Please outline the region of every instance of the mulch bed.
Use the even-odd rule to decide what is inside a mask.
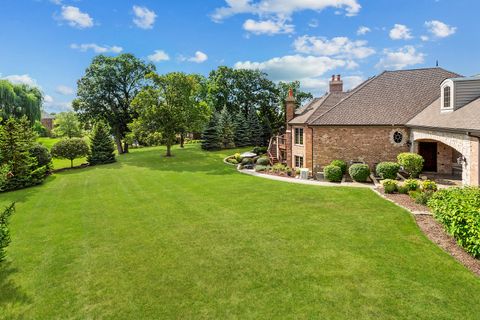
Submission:
[[[409,195],[403,194],[385,194],[382,189],[377,189],[382,195],[400,205],[408,209],[413,212],[430,212],[429,208],[423,205],[415,203],[415,202]]]
[[[430,240],[435,243],[445,251],[448,253],[470,270],[477,275],[480,276],[480,260],[476,259],[463,250],[456,242],[453,237],[447,234],[440,223],[435,220],[431,215],[414,215],[415,219],[419,227]]]

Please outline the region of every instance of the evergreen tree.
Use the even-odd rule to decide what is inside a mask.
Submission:
[[[0,128],[0,163],[5,171],[8,166],[7,180],[3,188],[5,190],[13,190],[22,188],[39,183],[45,175],[46,168],[39,168],[36,173],[36,166],[37,162],[34,156],[30,153],[30,149],[35,145],[35,135],[26,116],[18,120],[10,117]]]
[[[250,145],[249,127],[247,122],[242,111],[239,111],[236,116],[235,119],[235,137],[234,139],[236,147],[244,147]]]
[[[115,162],[114,144],[109,132],[109,128],[107,126],[104,122],[99,122],[94,126],[93,133],[91,138],[90,147],[90,153],[87,159],[90,164],[93,165],[103,164]]]
[[[251,109],[248,114],[247,123],[248,121],[249,131],[249,137],[250,145],[256,146],[260,146],[262,143],[262,138],[263,134],[261,125],[256,112],[254,109]]]
[[[265,116],[262,120],[262,145],[264,146],[268,146],[271,136],[272,138],[273,132],[272,127],[270,122],[268,118],[266,117]]]
[[[203,141],[201,147],[205,150],[217,150],[221,149],[221,138],[218,125],[219,119],[219,114],[214,113],[211,117],[209,122],[202,135],[202,139]]]
[[[221,140],[221,147],[225,149],[234,148],[235,146],[234,137],[235,139],[235,129],[233,120],[229,113],[228,109],[225,106],[220,113],[219,122],[219,128]]]

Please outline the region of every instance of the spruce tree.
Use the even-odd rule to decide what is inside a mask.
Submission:
[[[201,145],[202,149],[207,150],[219,150],[221,147],[220,134],[218,126],[219,118],[218,114],[214,113],[211,117],[209,122],[202,134],[202,140],[203,140]]]
[[[112,163],[116,161],[115,159],[114,146],[113,141],[110,135],[109,129],[104,122],[99,122],[93,127],[93,132],[90,143],[90,153],[87,159],[90,165],[96,165],[101,164]]]
[[[234,139],[236,147],[244,147],[250,145],[249,127],[247,122],[242,111],[239,111],[236,116],[235,119],[235,139]]]
[[[251,109],[248,114],[247,123],[248,121],[249,131],[249,137],[250,145],[255,146],[260,146],[262,143],[262,138],[263,134],[262,129],[256,110],[252,109]]]
[[[262,145],[264,146],[268,146],[269,144],[270,138],[272,137],[273,133],[272,127],[270,122],[268,118],[267,117],[263,117],[262,122]]]
[[[221,147],[225,149],[234,148],[235,146],[234,137],[235,139],[235,130],[234,123],[226,107],[224,107],[220,114],[219,121],[219,128],[221,140]]]

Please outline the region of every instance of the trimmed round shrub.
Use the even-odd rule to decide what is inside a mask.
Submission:
[[[265,166],[270,164],[270,162],[268,158],[266,157],[261,157],[257,159],[256,164],[259,165]]]
[[[419,181],[415,179],[406,179],[403,185],[408,188],[409,191],[413,191],[418,190],[419,186]]]
[[[269,167],[265,165],[256,165],[255,167],[255,171],[258,172],[262,172],[267,171]]]
[[[431,192],[437,191],[438,188],[436,183],[434,181],[428,180],[426,180],[422,182],[422,191],[433,191]]]
[[[398,188],[398,184],[396,180],[388,179],[386,179],[381,182],[385,193],[390,194],[396,192]]]
[[[400,165],[398,163],[392,162],[380,162],[376,167],[376,174],[384,179],[395,179],[397,178],[397,174],[400,169]]]
[[[238,161],[234,158],[228,158],[226,161],[229,163],[234,164],[238,164]]]
[[[416,178],[421,172],[423,168],[424,162],[424,161],[423,157],[415,153],[410,153],[406,152],[408,153],[400,153],[397,157],[398,162],[400,165],[411,177]]]
[[[253,164],[254,162],[255,161],[251,158],[243,158],[241,162],[242,166],[243,165]]]
[[[332,165],[329,165],[324,168],[324,175],[327,180],[333,182],[339,182],[342,180],[343,176],[342,170],[340,167]]]
[[[341,168],[343,174],[345,174],[347,171],[347,163],[345,161],[341,160],[334,160],[329,164],[332,165],[337,166]]]
[[[29,151],[32,156],[36,158],[37,162],[36,168],[46,166],[49,170],[51,166],[52,157],[48,148],[41,144],[36,143]]]
[[[268,148],[266,147],[256,147],[251,151],[254,153],[258,155],[261,155],[267,153]]]
[[[368,165],[364,164],[352,164],[349,169],[349,173],[352,179],[357,182],[366,182],[368,178],[370,175],[370,170]]]

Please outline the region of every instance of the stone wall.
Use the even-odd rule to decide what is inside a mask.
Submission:
[[[313,128],[313,167],[309,167],[312,171],[317,166],[322,168],[330,163],[333,159],[340,159],[348,162],[352,161],[363,161],[369,165],[372,169],[376,163],[387,161],[395,161],[398,153],[410,151],[407,145],[409,130],[404,127],[376,126],[319,126]],[[392,140],[393,132],[400,131],[404,136],[403,141],[398,144]]]
[[[439,142],[437,144],[437,171],[438,173],[447,174],[452,174],[453,172],[453,148],[443,143]]]
[[[466,134],[431,130],[416,129],[412,129],[411,134],[411,138],[414,143],[412,146],[412,152],[418,152],[418,141],[435,141],[440,142],[439,147],[443,144],[455,149],[462,154],[465,160],[463,164],[462,173],[462,181],[464,185],[479,185],[479,143],[477,138],[471,137]],[[442,156],[438,153],[438,160]]]

